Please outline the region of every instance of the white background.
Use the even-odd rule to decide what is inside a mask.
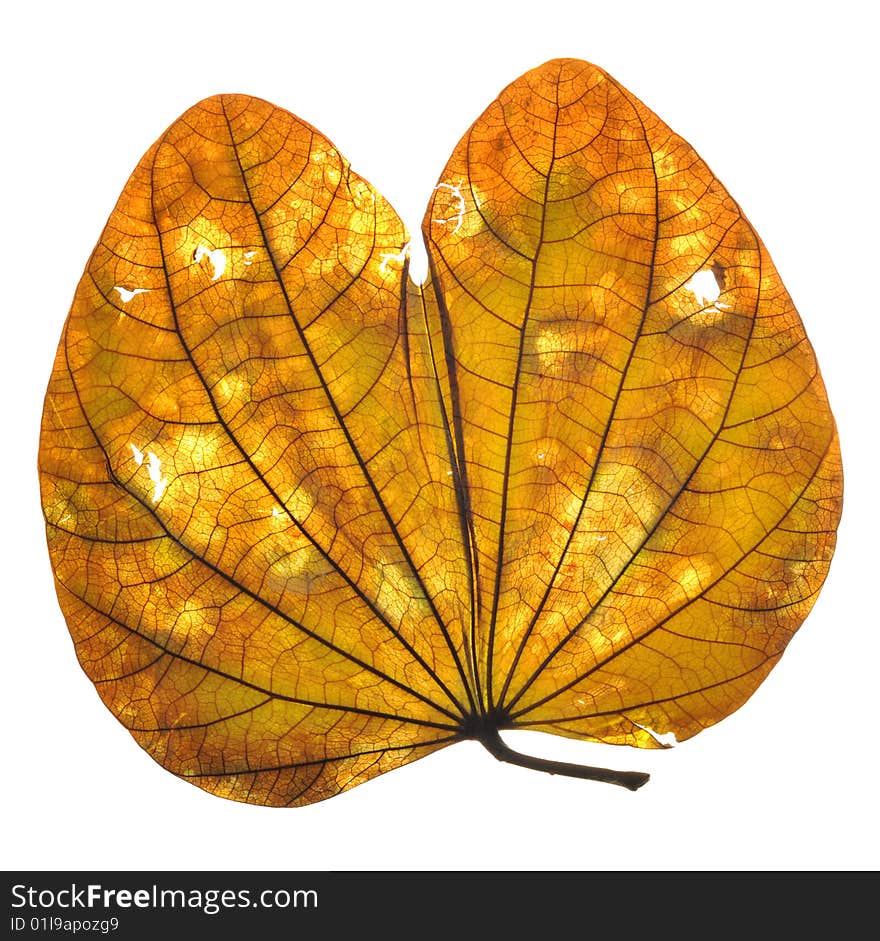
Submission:
[[[870,3],[733,3],[451,2],[435,3],[155,1],[150,3],[12,4],[4,15],[2,139],[2,568],[2,863],[5,869],[625,869],[872,869],[878,866],[877,690],[880,673],[877,543],[877,388],[880,380],[878,190],[876,24]],[[123,185],[142,153],[173,119],[202,97],[219,92],[249,92],[292,110],[327,134],[358,171],[385,193],[415,233],[436,179],[459,136],[504,85],[532,67],[559,55],[588,59],[604,67],[695,146],[742,206],[768,246],[816,348],[842,436],[847,504],[831,574],[813,612],[777,667],[747,705],[716,727],[667,752],[647,752],[575,743],[548,736],[508,736],[514,747],[586,763],[651,771],[652,781],[638,793],[497,764],[476,742],[459,744],[320,804],[289,810],[249,807],[213,797],[165,772],[140,750],[105,708],[79,667],[54,595],[38,497],[36,455],[42,400],[59,334],[81,270]]]

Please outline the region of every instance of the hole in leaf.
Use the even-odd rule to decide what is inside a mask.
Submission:
[[[127,289],[121,286],[114,286],[114,290],[118,293],[122,303],[127,303],[133,299],[136,295],[150,292],[150,289],[137,288],[133,289]]]
[[[695,296],[702,306],[713,306],[721,295],[721,286],[713,270],[700,270],[694,274],[684,286],[688,290]]]

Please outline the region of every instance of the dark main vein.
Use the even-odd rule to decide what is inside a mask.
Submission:
[[[164,656],[171,658],[171,662],[180,661],[202,670],[206,673],[228,680],[267,697],[261,704],[256,704],[249,709],[261,706],[272,700],[280,701],[312,708],[355,713],[381,719],[387,719],[434,728],[454,730],[456,726],[415,718],[349,705],[340,705],[320,702],[283,694],[177,652],[122,620],[99,608],[86,599],[81,599],[88,607],[117,626],[144,640],[160,651],[159,657],[151,665]],[[222,716],[218,719],[204,725],[225,721],[241,713],[236,713],[231,716]],[[99,682],[105,682],[126,678],[118,675]],[[192,728],[200,726],[183,726],[175,725],[170,731],[182,728]]]
[[[603,593],[577,625],[568,632],[554,647],[523,685],[510,703],[510,708],[523,696],[531,684],[575,634],[587,623],[589,619],[614,589],[635,559],[654,535],[669,512],[686,491],[689,484],[701,466],[703,461],[726,427],[726,419],[729,414],[738,386],[746,356],[750,345],[759,308],[761,295],[760,288],[763,263],[763,257],[759,250],[758,257],[758,284],[747,336],[744,339],[739,363],[724,412],[720,418],[717,429],[712,433],[703,450],[685,479],[671,497],[665,508],[658,515],[638,546],[632,553],[629,560],[614,577]],[[750,224],[740,213],[739,216],[748,227],[755,241],[756,246],[759,245],[756,234]],[[650,629],[642,636],[648,636]]]
[[[83,418],[105,458],[108,475],[113,483],[139,503],[153,517],[169,539],[216,574],[226,580],[239,591],[251,598],[306,635],[366,670],[403,689],[454,720],[458,717],[423,694],[400,682],[312,631],[279,608],[238,582],[228,573],[222,571],[188,545],[161,520],[155,510],[147,505],[142,498],[126,486],[113,470],[109,455],[86,411],[69,359],[65,340],[66,365]],[[154,209],[153,216],[163,263],[165,282],[176,330],[194,371],[205,389],[219,423],[242,454],[256,476],[267,488],[282,506],[286,505],[273,490],[225,423],[204,377],[197,367],[180,329],[177,309],[171,289],[164,247]],[[381,621],[409,650],[463,714],[461,706],[435,674],[387,622],[344,572],[328,556],[328,560],[370,607]],[[299,527],[325,557],[323,549]],[[155,173],[155,154],[151,172]]]
[[[241,179],[258,228],[294,327],[336,421],[341,429],[351,452],[388,526],[391,533],[441,632],[452,655],[464,687],[468,688],[467,679],[454,644],[430,594],[403,541],[401,536],[358,448],[331,392],[295,311],[251,191],[224,103],[224,117]],[[417,654],[412,646],[392,627],[388,625],[390,630],[424,668],[464,716],[467,711],[437,673]],[[382,617],[382,622],[387,625],[387,621]]]
[[[172,533],[168,526],[143,498],[126,485],[113,469],[109,455],[86,411],[81,398],[79,389],[69,362],[65,330],[65,355],[66,365],[83,419],[97,445],[104,455],[108,477],[112,483],[142,506],[152,517],[170,540],[211,572],[226,581],[238,592],[249,597],[301,633],[374,675],[409,693],[456,722],[460,717],[416,690],[395,679],[381,670],[357,657],[306,627],[277,606],[271,603],[212,563],[184,541],[178,534]],[[245,682],[242,677],[238,682]]]
[[[522,637],[504,683],[500,698],[503,706],[516,669],[541,613],[545,607],[585,510],[601,461],[621,398],[630,365],[633,359],[651,304],[659,231],[659,188],[653,154],[644,124],[637,110],[633,108],[640,121],[646,148],[651,157],[654,186],[655,227],[650,261],[648,266],[645,298],[640,319],[635,332],[625,364],[620,372],[619,384],[615,393],[580,506],[547,586]],[[528,681],[521,692],[506,706],[511,709],[542,667]]]
[[[508,424],[502,487],[498,543],[492,605],[489,627],[487,658],[487,678],[488,707],[491,713],[495,706],[494,697],[493,670],[494,648],[502,576],[504,567],[504,544],[508,504],[513,441],[526,335],[534,297],[538,265],[543,247],[550,182],[556,157],[559,116],[559,86],[556,82],[556,112],[554,117],[552,151],[544,182],[544,190],[541,208],[541,221],[534,255],[531,261],[531,277],[519,337],[516,366],[511,392],[511,403]]]
[[[179,773],[179,776],[187,779],[196,778],[214,778],[244,774],[259,774],[271,772],[318,765],[323,766],[334,762],[338,762],[367,755],[381,755],[388,752],[416,750],[421,748],[438,747],[458,740],[458,736],[454,735],[422,742],[358,751],[335,756],[331,756],[271,766],[223,771],[186,773]]]
[[[462,458],[463,448],[460,416],[458,419],[458,394],[451,334],[448,328],[448,312],[436,286],[437,280],[429,254],[431,289],[436,300],[447,359],[447,370],[453,416],[451,422],[444,400],[425,296],[424,287],[420,287],[419,294],[425,327],[425,333],[443,428],[453,479],[462,545],[465,553],[468,582],[470,629],[470,644],[462,637],[472,684],[467,687],[471,709],[476,712],[477,704],[482,702],[481,682],[476,651],[476,626],[478,621],[479,601],[477,590],[479,571],[476,549],[476,540],[470,503],[466,467]]]
[[[620,648],[613,652],[565,685],[514,714],[514,718],[524,715],[556,697],[585,679],[633,647],[643,642],[646,638],[662,628],[688,606],[699,600],[708,600],[704,597],[722,581],[765,542],[781,525],[790,514],[815,479],[819,469],[830,450],[833,436],[815,466],[791,504],[759,541],[747,550],[732,564],[719,574],[717,578],[692,598],[687,599],[660,621]],[[614,712],[625,712],[637,707],[628,707],[623,710],[614,710]]]
[[[625,716],[629,713],[650,706],[660,705],[676,701],[727,685],[749,676],[756,671],[761,669],[770,661],[778,660],[783,651],[773,654],[763,653],[762,659],[749,668],[720,680],[692,689],[688,690],[681,694],[642,701],[619,709],[600,710],[588,715],[579,714],[549,719],[538,719],[515,724],[520,728],[582,722],[586,719],[593,719],[608,716]]]
[[[168,331],[176,333],[187,356],[181,360],[190,364],[203,387],[210,402],[217,421],[254,473],[257,479],[263,484],[279,506],[284,508],[288,516],[299,531],[313,546],[356,595],[362,599],[379,621],[409,649],[405,640],[399,636],[384,614],[328,553],[323,547],[298,519],[288,509],[286,503],[255,466],[249,454],[232,432],[222,415],[209,385],[195,363],[191,352],[183,338],[180,329],[175,305],[169,284],[163,244],[159,233],[159,244],[167,290],[176,328]],[[431,670],[415,651],[409,650],[416,660],[431,674]],[[133,403],[146,414],[151,415],[141,404],[132,399]],[[184,422],[176,421],[175,424],[198,424],[194,422]],[[159,230],[154,213],[153,221],[158,234]],[[315,232],[311,232],[306,240],[306,244],[310,241]],[[322,217],[325,222],[329,209],[329,205]],[[158,416],[151,416],[159,420]]]

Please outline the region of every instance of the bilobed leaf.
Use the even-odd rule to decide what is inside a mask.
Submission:
[[[577,60],[558,60],[531,71],[503,91],[458,144],[433,194],[424,223],[432,273],[422,287],[407,279],[407,232],[391,207],[313,127],[264,101],[234,94],[204,100],[181,117],[144,156],[124,190],[77,289],[47,392],[39,453],[43,502],[58,594],[83,667],[103,699],[141,745],[170,771],[218,795],[257,803],[292,806],[323,799],[463,738],[478,737],[498,758],[637,788],[647,776],[545,762],[510,752],[497,731],[522,727],[593,741],[651,747],[688,738],[737,709],[763,680],[808,612],[828,570],[841,503],[842,479],[836,432],[814,356],[796,312],[763,245],[737,205],[690,147],[601,69]]]

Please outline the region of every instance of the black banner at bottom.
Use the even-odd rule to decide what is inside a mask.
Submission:
[[[439,937],[444,932],[457,939],[474,937],[479,929],[511,930],[510,937],[525,937],[527,931],[592,933],[600,926],[608,926],[624,939],[648,930],[675,929],[677,937],[688,936],[688,923],[705,930],[722,916],[725,932],[762,926],[762,933],[772,929],[775,920],[790,933],[795,915],[819,929],[826,915],[838,934],[848,919],[859,917],[860,903],[876,891],[876,877],[868,873],[760,874],[756,873],[388,872],[30,872],[8,873],[6,926],[9,938],[81,938],[202,937],[215,930],[223,937],[242,932],[251,937],[295,938],[302,932],[353,930],[369,938]],[[823,881],[835,883],[825,893]]]

